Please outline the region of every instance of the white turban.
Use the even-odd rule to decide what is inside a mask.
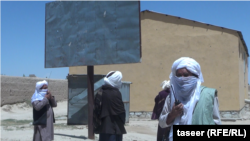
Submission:
[[[164,80],[161,84],[162,89],[165,90],[168,88],[170,88],[170,81]]]
[[[122,81],[122,73],[119,71],[110,71],[106,76],[104,79],[105,84],[107,84],[119,89],[120,88],[122,84],[121,79]],[[110,76],[107,78],[107,77],[110,73],[114,72],[116,72]]]
[[[175,96],[178,101],[179,100],[184,106],[183,109],[183,115],[176,117],[173,123],[173,125],[190,125],[192,122],[192,114],[194,110],[195,106],[198,101],[200,97],[200,86],[203,81],[204,83],[203,77],[199,63],[194,60],[194,59],[187,57],[182,57],[175,61],[172,66],[172,71],[169,77],[170,77],[170,82],[174,90],[171,91],[171,110],[175,101]],[[181,68],[185,68],[192,73],[198,76],[198,79],[194,76],[184,77],[177,77],[176,75],[176,71]],[[171,126],[171,128],[169,136],[170,141],[174,140],[173,139],[173,126]],[[174,96],[173,91],[176,94]]]
[[[47,89],[41,89],[43,90],[39,89],[43,87],[43,85],[47,85],[48,87],[48,82],[44,80],[42,81],[40,81],[36,83],[36,88],[34,93],[31,98],[31,103],[33,103],[35,101],[39,100],[43,100],[43,99],[47,93]]]

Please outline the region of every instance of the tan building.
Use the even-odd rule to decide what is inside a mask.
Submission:
[[[150,11],[143,11],[141,14],[141,27],[142,49],[142,63],[115,65],[94,66],[94,74],[106,74],[112,70],[118,70],[122,72],[124,77],[123,80],[132,82],[130,92],[130,111],[152,111],[153,109],[155,97],[161,89],[160,85],[163,80],[169,79],[169,75],[171,71],[171,66],[175,60],[181,57],[191,57],[200,63],[204,79],[203,85],[218,89],[219,107],[220,111],[240,111],[245,105],[244,101],[248,96],[248,50],[240,31],[230,29],[203,23],[174,16],[157,13]],[[69,67],[69,74],[87,74],[87,66],[83,67]]]

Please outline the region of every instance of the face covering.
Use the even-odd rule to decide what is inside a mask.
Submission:
[[[47,94],[48,90],[49,89],[42,89],[39,91],[39,95],[40,93],[43,97]]]
[[[193,93],[194,90],[196,86],[197,82],[197,78],[193,76],[185,77],[177,77],[175,76],[172,83],[174,84],[175,88],[174,87],[175,91],[175,97],[182,102],[184,102],[184,103],[188,101]]]
[[[43,100],[48,91],[48,89],[39,89],[43,87],[43,85],[47,85],[48,87],[48,85],[47,81],[43,80],[45,81],[38,81],[36,84],[36,88],[34,93],[31,98],[31,103],[33,103],[35,101],[41,100],[39,101]]]

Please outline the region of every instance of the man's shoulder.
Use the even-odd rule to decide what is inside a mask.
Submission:
[[[169,95],[170,92],[166,90],[161,90],[163,91],[160,91],[158,95],[160,95],[160,96],[165,98],[168,94]]]
[[[159,92],[158,95],[159,96],[164,94],[166,92],[163,90]]]
[[[209,87],[202,85],[199,87],[202,89],[206,88],[207,89],[212,89],[210,90],[214,89],[212,90],[218,90],[215,88]]]
[[[203,93],[210,94],[214,94],[214,96],[217,96],[217,89],[215,88],[213,88],[201,85],[200,87],[201,93],[202,94]]]

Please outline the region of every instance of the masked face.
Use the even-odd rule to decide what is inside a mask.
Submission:
[[[42,94],[40,95],[45,96],[47,94],[48,90],[48,89],[47,85],[43,85],[43,87],[39,90],[39,94]]]
[[[183,91],[185,91],[186,88],[194,87],[195,86],[197,82],[197,78],[193,76],[188,76],[190,77],[175,77],[176,83],[177,84],[179,89]]]
[[[47,93],[46,89],[41,89],[38,93],[44,97]]]
[[[181,69],[178,69],[176,72],[176,76],[174,76],[174,80],[173,82],[175,85],[175,90],[178,95],[179,98],[183,101],[188,100],[193,92],[196,86],[198,78],[196,77],[190,72],[185,68]]]
[[[176,72],[176,76],[175,78],[179,87],[180,88],[185,89],[187,87],[192,87],[192,85],[196,85],[197,79],[197,75],[192,74],[190,71],[185,68],[180,68],[182,69],[178,69]]]

